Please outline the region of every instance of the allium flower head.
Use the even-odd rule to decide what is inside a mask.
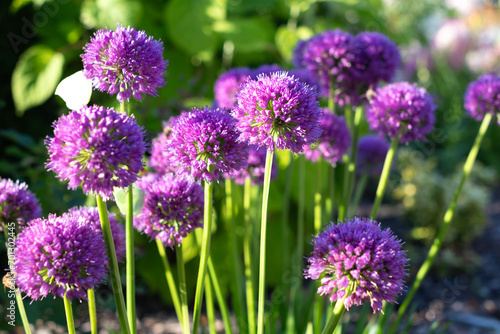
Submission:
[[[94,193],[99,194],[105,200],[112,198],[113,187],[125,188],[137,179],[137,173],[143,168],[142,157],[146,150],[144,139],[144,130],[138,126],[134,117],[102,107],[96,106],[89,107],[85,106],[79,110],[72,111],[68,115],[64,115],[54,122],[54,137],[47,137],[46,144],[49,154],[49,160],[46,165],[48,170],[53,170],[61,180],[69,180],[68,187],[73,190],[82,185],[84,194]]]
[[[252,73],[251,69],[244,67],[232,69],[224,73],[219,77],[215,83],[215,88],[214,95],[215,101],[218,107],[230,109],[236,104],[236,93],[241,85]]]
[[[165,246],[174,247],[174,245],[182,243],[182,239],[194,229],[202,226],[204,198],[203,189],[201,185],[190,180],[169,174],[161,175],[148,174],[137,181],[138,186],[144,191],[145,197],[145,202],[141,213],[135,217],[133,222],[136,229],[143,233],[148,235],[153,239],[158,238]]]
[[[406,82],[399,82],[377,89],[376,95],[370,103],[366,116],[372,130],[388,135],[392,139],[398,136],[401,143],[407,143],[413,140],[423,140],[426,134],[432,131],[435,119],[434,112],[436,108],[431,97],[424,88],[419,88],[414,84],[410,84]]]
[[[114,242],[115,251],[116,255],[118,261],[122,261],[125,255],[125,232],[123,226],[116,217],[114,213],[108,213],[108,217]],[[62,216],[69,215],[73,215],[77,217],[83,217],[98,233],[102,234],[102,230],[98,208],[96,207],[73,207],[65,214]]]
[[[177,169],[169,162],[169,155],[167,149],[166,151],[167,140],[171,133],[174,124],[178,118],[178,116],[171,116],[168,121],[163,124],[163,132],[158,135],[157,137],[152,140],[151,149],[151,156],[149,162],[149,166],[153,168],[157,173],[162,174],[173,172]]]
[[[21,291],[34,300],[46,297],[50,292],[55,296],[63,297],[65,293],[68,299],[76,298],[81,299],[86,299],[86,291],[95,287],[105,279],[107,261],[105,244],[102,236],[85,217],[79,217],[72,215],[67,215],[60,217],[49,215],[48,219],[34,219],[28,225],[18,236],[15,253],[15,263],[16,281]]]
[[[356,166],[357,173],[367,173],[369,176],[374,177],[380,176],[385,160],[387,153],[390,147],[390,143],[384,138],[378,135],[365,135],[359,139]]]
[[[236,127],[236,120],[226,111],[218,108],[212,109],[207,107],[200,109],[195,108],[188,112],[184,113],[179,116],[166,143],[166,147],[169,163],[176,168],[177,173],[196,179],[202,179],[208,182],[218,181],[224,172],[233,173],[247,166],[246,160],[248,145],[237,140],[240,134]]]
[[[302,62],[308,70],[312,72],[321,84],[321,91],[323,95],[330,97],[331,88],[335,89],[335,101],[341,105],[348,103],[357,103],[358,95],[355,82],[358,81],[361,75],[357,65],[360,60],[360,51],[355,45],[355,38],[349,34],[338,29],[331,31],[326,31],[313,37],[308,41],[304,51]]]
[[[355,41],[356,47],[361,51],[361,57],[360,61],[357,65],[360,69],[360,73],[364,82],[369,86],[375,86],[381,81],[390,82],[394,76],[401,61],[401,57],[397,45],[384,35],[377,32],[362,32],[356,36]]]
[[[252,146],[249,151],[247,160],[248,166],[239,170],[236,174],[230,175],[226,173],[224,176],[226,178],[233,178],[237,184],[244,184],[246,178],[250,178],[252,184],[257,185],[262,185],[264,181],[265,169],[266,155],[267,151],[264,147]],[[276,178],[278,170],[277,164],[273,163],[271,169],[271,179]]]
[[[85,45],[84,52],[81,56],[83,61],[85,78],[91,79],[95,88],[111,95],[117,94],[118,101],[122,102],[127,101],[132,97],[137,100],[142,100],[142,94],[157,96],[157,88],[165,86],[164,74],[169,62],[163,59],[163,43],[147,36],[144,31],[137,31],[133,28],[117,25],[116,30],[102,29],[96,32],[90,42]]]
[[[320,122],[319,127],[322,132],[317,142],[309,146],[306,146],[304,154],[306,158],[315,162],[321,157],[332,165],[334,166],[337,161],[341,161],[344,154],[346,154],[351,144],[351,135],[343,116],[338,116],[332,113],[328,110],[324,108],[323,116]]]
[[[310,40],[311,39],[306,39],[308,40],[300,40],[296,45],[293,51],[292,63],[295,67],[300,68],[304,68],[306,67],[306,63],[304,57],[305,51]]]
[[[332,223],[323,230],[313,241],[314,249],[312,255],[308,260],[309,265],[305,272],[305,278],[317,279],[321,278],[321,286],[317,289],[320,295],[330,294],[330,301],[340,300],[345,297],[343,303],[347,310],[354,305],[360,305],[365,301],[369,301],[374,312],[381,311],[383,301],[394,302],[396,296],[402,292],[404,288],[403,278],[406,274],[405,267],[407,263],[406,253],[401,248],[401,241],[395,237],[389,229],[381,230],[380,224],[370,219],[357,217],[349,219],[336,225]]]
[[[231,110],[238,123],[238,127],[241,131],[240,141],[247,141],[251,145],[265,146],[269,152],[278,149],[289,149],[296,153],[303,151],[304,146],[315,142],[321,132],[318,125],[322,113],[319,109],[316,90],[305,84],[293,76],[288,76],[286,72],[276,72],[270,75],[260,75],[257,80],[248,80],[242,87],[237,95],[238,105]]]
[[[26,222],[30,220],[41,216],[41,207],[35,195],[30,191],[25,183],[21,183],[17,180],[15,182],[10,179],[6,179],[0,178],[0,232],[2,229],[2,225],[12,222]]]
[[[488,74],[484,74],[469,85],[465,94],[465,108],[474,119],[481,121],[486,113],[490,113],[495,116],[500,112],[500,78],[494,75]]]
[[[293,69],[289,71],[288,70],[289,75],[293,76],[297,78],[304,83],[311,87],[317,88],[316,89],[319,95],[320,93],[320,88],[321,88],[319,83],[315,76],[308,70],[304,68],[299,68],[297,69]]]

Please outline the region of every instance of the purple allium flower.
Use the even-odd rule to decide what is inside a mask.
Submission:
[[[173,172],[177,169],[169,163],[169,155],[167,149],[166,151],[167,140],[171,133],[174,125],[179,116],[171,116],[168,121],[163,123],[163,132],[158,135],[157,137],[152,140],[151,151],[151,156],[149,162],[150,167],[152,167],[157,173],[162,174]]]
[[[372,177],[377,177],[381,174],[387,153],[390,147],[390,143],[384,138],[378,135],[365,135],[358,140],[358,149],[356,165],[357,165],[356,169],[358,173],[366,173]]]
[[[215,83],[214,95],[215,101],[218,107],[230,109],[236,104],[236,94],[241,84],[253,73],[251,69],[244,67],[232,69],[224,73],[219,77]]]
[[[148,174],[137,181],[138,186],[144,191],[145,197],[145,202],[141,213],[135,217],[133,222],[136,229],[143,233],[148,235],[153,239],[158,238],[166,246],[173,247],[177,244],[181,244],[183,239],[195,228],[202,227],[202,223],[204,199],[203,189],[201,185],[190,180],[169,174],[161,175]]]
[[[413,140],[423,140],[426,134],[432,131],[435,119],[434,112],[436,108],[431,97],[424,88],[419,88],[416,84],[412,84],[405,82],[400,82],[387,85],[376,90],[376,95],[370,103],[366,116],[372,130],[388,135],[392,139],[398,136],[401,143],[407,143]]]
[[[72,215],[67,215],[60,217],[51,214],[47,219],[38,218],[31,221],[18,236],[15,253],[15,263],[16,281],[21,291],[34,300],[46,297],[50,292],[55,296],[63,297],[65,293],[68,299],[76,298],[81,299],[86,299],[86,290],[94,288],[104,280],[107,272],[106,268],[107,264],[106,249],[102,234],[98,233],[85,217],[80,217]]]
[[[166,146],[169,164],[177,168],[177,173],[196,179],[202,179],[207,182],[218,181],[224,172],[234,173],[247,165],[246,160],[248,145],[237,140],[240,134],[236,127],[236,121],[227,111],[217,108],[213,109],[205,107],[201,109],[194,108],[190,111],[180,115],[174,125]]]
[[[381,81],[390,82],[393,78],[398,67],[401,61],[401,57],[397,45],[384,35],[377,32],[362,32],[355,37],[355,46],[360,50],[361,54],[360,64],[356,64],[359,68],[362,79],[368,86],[375,86]]]
[[[69,180],[68,187],[73,190],[82,185],[84,194],[94,193],[99,194],[105,200],[111,199],[114,187],[125,188],[137,179],[137,173],[143,168],[142,157],[146,150],[144,139],[144,130],[138,126],[134,117],[102,107],[96,106],[89,107],[85,106],[79,110],[72,111],[67,115],[63,115],[53,124],[54,130],[54,138],[48,137],[45,142],[49,153],[49,160],[46,165],[48,170],[53,170],[61,180]]]
[[[306,63],[304,57],[305,51],[307,48],[310,39],[306,39],[308,40],[300,40],[296,45],[293,51],[292,63],[295,67],[299,68],[303,68],[306,67]]]
[[[125,245],[125,232],[122,225],[116,217],[114,213],[108,213],[108,217],[114,242],[115,251],[117,259],[120,263],[122,261],[125,255],[126,246]],[[65,214],[63,216],[68,214],[70,215],[74,215],[77,217],[84,217],[87,222],[91,224],[91,225],[98,233],[102,234],[102,230],[98,208],[96,207],[73,207]]]
[[[320,85],[318,81],[310,71],[304,68],[296,68],[298,69],[293,69],[289,71],[288,70],[289,75],[293,76],[297,78],[304,83],[311,87],[315,87],[319,95],[320,93],[319,88],[320,90]]]
[[[288,76],[286,72],[277,72],[270,75],[260,75],[257,80],[248,80],[242,87],[237,95],[238,105],[231,110],[238,123],[238,127],[241,131],[240,141],[247,141],[251,145],[257,145],[265,147],[270,151],[277,149],[289,149],[296,153],[303,151],[304,146],[315,142],[321,133],[318,126],[322,113],[319,107],[316,90],[305,84],[293,76]]]
[[[17,180],[15,182],[10,179],[6,179],[0,178],[0,232],[2,229],[3,224],[14,222],[18,222],[23,223],[35,218],[41,217],[41,207],[35,195],[30,191],[25,182],[21,183]]]
[[[401,241],[395,237],[389,229],[381,230],[379,223],[370,219],[357,217],[348,219],[336,225],[332,223],[323,230],[313,241],[314,249],[312,255],[308,260],[309,265],[305,272],[305,278],[317,279],[321,278],[321,286],[317,289],[320,295],[330,294],[330,301],[340,300],[345,297],[343,303],[347,310],[354,305],[360,305],[365,301],[369,301],[374,312],[382,310],[382,301],[394,302],[396,296],[402,292],[404,288],[403,278],[407,274],[405,268],[407,264],[406,252],[401,249],[402,245]]]
[[[224,177],[229,178],[233,178],[237,184],[244,184],[246,178],[250,178],[252,184],[257,185],[262,185],[264,181],[265,169],[266,156],[267,150],[262,147],[255,146],[250,148],[247,159],[248,167],[240,169],[236,174],[231,175],[225,174]],[[271,169],[271,179],[275,179],[277,175],[278,169],[277,165],[273,163]]]
[[[94,88],[112,95],[118,94],[117,98],[119,102],[127,101],[132,97],[137,100],[142,100],[142,94],[157,96],[157,88],[165,86],[164,74],[169,62],[163,59],[163,43],[147,36],[144,31],[137,31],[133,28],[125,28],[119,24],[115,30],[102,29],[96,32],[90,42],[85,45],[84,52],[81,56],[83,61],[85,77],[92,80]]]
[[[357,65],[360,60],[361,54],[360,50],[355,45],[355,38],[350,34],[337,29],[332,31],[326,31],[311,38],[305,47],[302,61],[307,69],[312,72],[321,84],[321,93],[327,97],[330,97],[332,87],[335,91],[334,96],[335,100],[338,104],[343,105],[347,103],[356,104],[360,98],[356,88],[356,83],[361,76]]]
[[[334,114],[327,109],[323,109],[323,118],[320,121],[319,127],[322,133],[318,139],[317,143],[305,147],[305,157],[315,163],[320,157],[334,166],[337,161],[341,161],[344,154],[346,154],[351,144],[351,135],[343,116],[338,116]]]
[[[494,75],[488,74],[484,74],[475,81],[470,84],[469,85],[465,94],[464,101],[465,99],[464,107],[475,120],[482,120],[485,114],[490,113],[494,116],[500,112],[500,78]]]

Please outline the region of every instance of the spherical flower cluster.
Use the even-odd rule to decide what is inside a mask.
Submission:
[[[436,108],[431,97],[424,88],[419,88],[414,84],[410,84],[406,82],[399,82],[377,89],[376,95],[370,103],[366,116],[372,130],[388,135],[392,139],[398,137],[401,143],[407,143],[413,140],[423,140],[426,134],[432,131],[435,119],[434,112]]]
[[[137,100],[142,100],[142,94],[157,96],[157,88],[165,86],[164,74],[169,62],[163,59],[163,43],[147,36],[144,31],[137,31],[133,28],[127,28],[117,25],[116,30],[102,29],[96,32],[90,43],[85,44],[84,53],[81,57],[83,61],[85,77],[92,80],[94,88],[112,95],[117,94],[118,101],[122,102],[127,101],[132,97]]]
[[[244,184],[245,180],[249,178],[251,179],[251,183],[255,185],[262,185],[264,181],[265,170],[265,166],[267,150],[262,147],[255,146],[250,148],[247,160],[249,167],[240,169],[236,174],[232,175],[225,174],[224,177],[229,178],[233,178],[237,184]],[[271,169],[271,179],[276,178],[278,170],[277,165],[273,163]]]
[[[324,114],[320,122],[319,127],[322,132],[316,143],[306,147],[304,153],[306,158],[315,162],[321,157],[322,158],[333,166],[335,165],[337,161],[341,161],[344,154],[346,154],[351,144],[351,134],[343,116],[338,116],[325,109]]]
[[[310,39],[306,39],[308,40],[300,40],[296,45],[293,51],[292,62],[293,65],[298,68],[304,68],[306,67],[306,63],[304,57],[305,51],[307,48]]]
[[[158,135],[157,137],[152,140],[151,149],[151,155],[149,161],[149,166],[153,168],[157,173],[162,174],[173,172],[175,171],[175,167],[170,164],[169,159],[168,151],[166,150],[167,140],[170,135],[172,131],[173,126],[179,116],[171,116],[168,121],[163,124],[163,132]]]
[[[494,75],[488,74],[484,74],[469,85],[465,94],[465,102],[464,107],[475,120],[482,120],[487,112],[495,116],[496,114],[500,112],[500,78]]]
[[[389,229],[381,230],[380,224],[370,219],[356,217],[336,225],[332,223],[324,231],[314,238],[312,256],[308,259],[309,265],[305,272],[305,278],[317,279],[321,278],[321,286],[317,289],[320,295],[330,294],[330,301],[342,300],[347,310],[354,305],[360,305],[365,301],[369,301],[374,312],[381,311],[383,301],[394,302],[396,296],[402,292],[404,288],[403,278],[406,274],[405,267],[407,263],[406,253],[401,248],[401,241],[395,237]]]
[[[248,148],[246,143],[238,141],[240,134],[236,127],[236,120],[226,111],[218,108],[212,109],[206,107],[202,109],[195,108],[189,112],[180,115],[174,125],[171,133],[167,140],[166,147],[169,164],[173,165],[178,173],[194,179],[202,179],[208,182],[218,181],[224,172],[233,173],[247,166],[246,159]]]
[[[360,63],[357,65],[360,71],[362,81],[369,86],[375,86],[381,81],[389,82],[392,80],[401,61],[401,57],[397,45],[384,35],[377,32],[362,32],[356,36],[355,40],[356,46],[361,52],[361,56]]]
[[[35,195],[30,191],[25,183],[21,183],[17,180],[15,182],[10,179],[6,179],[0,178],[0,232],[2,229],[3,224],[14,222],[19,222],[23,223],[35,218],[41,217],[41,207]]]
[[[366,173],[372,177],[377,177],[381,174],[387,153],[390,147],[390,143],[384,138],[378,135],[365,135],[359,139],[356,166],[357,173]]]
[[[233,107],[236,103],[236,93],[241,85],[252,73],[251,69],[244,67],[232,69],[224,73],[219,77],[215,83],[214,97],[217,106],[221,108],[225,108],[229,109]]]
[[[141,213],[135,217],[133,222],[136,229],[154,239],[156,238],[162,241],[165,246],[173,247],[177,244],[182,243],[182,239],[194,229],[202,226],[204,198],[203,189],[199,184],[192,181],[169,174],[161,175],[148,174],[137,181],[138,186],[144,191],[145,197],[145,202]]]
[[[100,195],[105,200],[112,198],[113,187],[125,188],[137,179],[137,173],[143,168],[142,157],[146,150],[144,139],[144,130],[138,125],[133,117],[107,108],[95,106],[89,107],[85,106],[79,110],[72,111],[68,115],[64,115],[54,122],[54,137],[45,139],[49,154],[49,160],[46,165],[48,170],[53,170],[61,180],[69,180],[68,187],[73,190],[82,185],[84,194],[94,193]]]
[[[108,216],[111,230],[114,242],[114,246],[117,259],[119,262],[122,261],[125,255],[126,246],[125,245],[125,232],[123,226],[116,217],[115,213],[109,213],[108,211]],[[73,215],[77,217],[82,217],[100,234],[102,234],[102,230],[98,208],[96,207],[73,207],[65,214],[62,216],[69,215]]]
[[[269,75],[260,75],[257,80],[250,80],[245,83],[237,95],[237,106],[232,109],[232,113],[238,123],[238,127],[241,132],[240,141],[247,141],[251,145],[257,145],[265,147],[270,151],[277,149],[289,149],[296,153],[303,151],[304,146],[315,142],[321,133],[318,124],[323,112],[319,109],[316,90],[308,86],[295,77],[289,75],[285,72],[276,72]]]
[[[61,217],[50,215],[46,220],[38,218],[31,221],[25,229],[18,236],[15,253],[15,262],[16,282],[20,290],[34,300],[46,297],[50,292],[55,296],[64,297],[64,293],[70,300],[74,298],[85,299],[87,290],[95,287],[105,279],[107,262],[106,249],[102,234],[98,233],[85,217],[80,217],[72,215]]]

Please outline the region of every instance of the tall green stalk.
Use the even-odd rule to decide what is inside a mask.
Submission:
[[[321,192],[322,188],[322,169],[323,163],[322,159],[318,159],[317,164],[316,187],[314,199],[314,235],[318,235],[321,230],[323,224],[322,219],[322,196]],[[324,304],[323,298],[316,294],[315,293],[314,300],[313,325],[313,333],[318,334],[321,332],[321,328],[323,308]]]
[[[97,314],[96,310],[95,293],[94,289],[91,289],[87,290],[88,303],[89,311],[89,315],[91,327],[91,334],[97,334],[98,329],[97,324]]]
[[[248,334],[255,334],[256,332],[255,296],[254,290],[255,284],[255,277],[253,269],[252,252],[251,243],[252,245],[252,236],[254,232],[252,225],[250,214],[251,206],[251,178],[246,178],[244,185],[244,196],[243,201],[244,211],[245,233],[243,239],[243,251],[244,255],[246,296],[247,308],[248,330]]]
[[[23,299],[21,293],[17,292],[16,293],[16,299],[18,308],[21,318],[25,334],[31,334],[31,331],[25,308],[24,307]]]
[[[66,294],[68,292],[65,292],[63,297],[65,310],[67,323],[68,331],[69,334],[75,334],[75,328],[74,323],[73,312],[71,302],[67,297]]]
[[[391,167],[399,140],[399,136],[392,139],[391,144],[386,156],[382,172],[380,178],[376,193],[376,197],[370,216],[372,219],[376,219],[379,207],[380,207],[385,191]]]
[[[337,300],[332,314],[329,318],[325,327],[321,333],[322,334],[333,334],[339,323],[345,310],[343,303],[345,296],[341,299]]]
[[[267,212],[269,193],[271,173],[274,151],[267,151],[265,167],[265,171],[263,188],[262,205],[261,228],[260,250],[259,273],[258,303],[257,330],[257,334],[263,334],[264,330],[264,311],[265,289],[265,276],[266,254],[266,243],[267,221]]]
[[[130,334],[129,324],[127,318],[127,312],[124,301],[122,287],[116,255],[113,238],[110,226],[106,204],[102,199],[100,195],[96,195],[96,200],[99,212],[102,230],[106,246],[106,250],[109,261],[108,263],[110,272],[110,279],[120,324],[121,332],[124,333]]]
[[[232,334],[232,330],[230,320],[228,308],[219,283],[217,273],[216,275],[215,269],[211,257],[209,257],[208,262],[208,269],[211,280],[211,283],[213,287],[219,306],[222,318],[225,328],[225,334]]]
[[[353,189],[354,181],[356,173],[356,163],[357,157],[358,143],[361,121],[363,117],[363,109],[360,105],[356,109],[354,116],[354,120],[351,131],[352,135],[351,152],[347,169],[347,183],[344,189],[344,202],[346,206],[346,213],[349,217],[349,207]]]
[[[415,281],[405,299],[398,310],[397,317],[392,326],[389,333],[395,333],[399,324],[403,317],[416,292],[420,286],[438,252],[441,247],[442,243],[453,218],[460,193],[464,184],[472,169],[484,136],[492,119],[492,115],[490,113],[486,113],[472,147],[469,153],[466,161],[464,165],[460,181],[453,198],[443,218],[443,222],[429,251],[426,259],[420,268],[416,276]]]
[[[217,332],[215,328],[215,315],[214,304],[212,288],[212,284],[210,279],[210,275],[205,276],[205,290],[207,317],[208,322],[209,334],[216,334]]]
[[[160,239],[157,238],[156,241],[158,250],[163,264],[165,275],[171,296],[173,305],[178,319],[181,324],[183,320],[183,314],[176,282],[173,276],[172,270],[167,257],[165,247]]]
[[[187,295],[186,282],[185,269],[184,264],[182,247],[182,243],[177,246],[175,252],[176,252],[176,256],[178,269],[179,285],[182,315],[182,320],[181,325],[182,323],[183,334],[189,334],[190,332],[189,315]]]
[[[213,189],[213,183],[205,181],[204,188],[204,216],[203,237],[201,247],[200,260],[195,296],[195,301],[193,315],[193,325],[192,329],[193,333],[197,333],[201,314],[201,309],[204,285],[207,268],[207,263],[209,255],[210,247],[212,225]],[[214,166],[210,165],[208,168],[209,172],[213,171]]]

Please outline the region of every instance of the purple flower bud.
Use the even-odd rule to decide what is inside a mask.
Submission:
[[[494,116],[500,112],[500,78],[494,75],[488,74],[484,74],[468,86],[464,99],[465,100],[464,107],[475,120],[482,120],[485,114],[489,113]]]

